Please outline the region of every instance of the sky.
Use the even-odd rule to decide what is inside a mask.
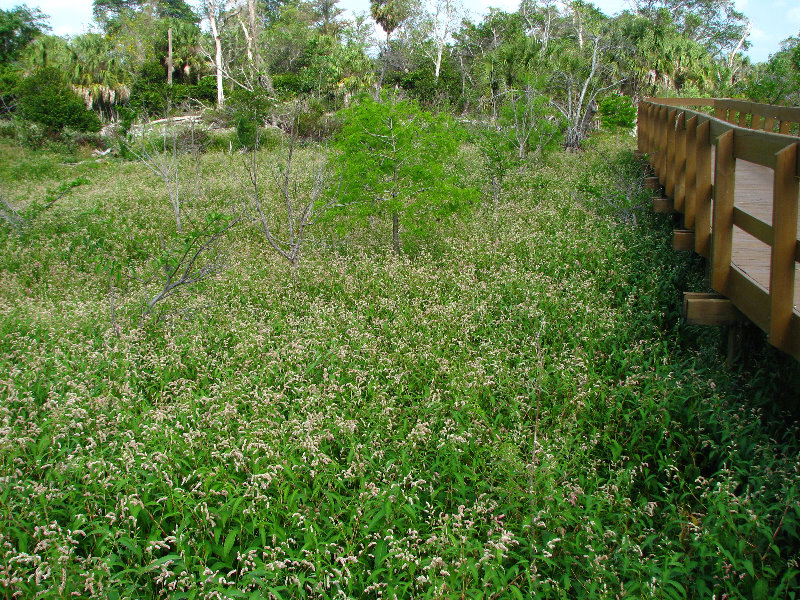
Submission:
[[[800,34],[800,2],[796,0],[735,0],[736,7],[749,18],[752,24],[751,34],[749,40],[752,45],[748,53],[754,62],[763,61],[771,54],[777,51],[781,41],[791,36]],[[32,7],[38,6],[43,12],[51,17],[50,23],[55,34],[60,35],[75,35],[87,31],[92,21],[92,0],[0,0],[0,8],[8,9],[25,2]],[[462,0],[475,20],[488,11],[489,6],[512,12],[518,8],[519,0],[491,0],[487,3],[476,0]],[[629,7],[628,0],[594,0],[594,4],[608,15],[613,15]],[[369,0],[340,0],[339,6],[353,12],[369,12]],[[197,4],[196,0],[189,0],[190,4]]]

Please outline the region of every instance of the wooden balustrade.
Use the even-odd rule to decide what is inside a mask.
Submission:
[[[768,334],[770,343],[800,360],[800,312],[795,306],[800,303],[800,283],[796,276],[800,253],[798,217],[798,199],[800,182],[800,152],[797,135],[800,124],[800,108],[780,107],[728,99],[672,98],[649,98],[638,104],[638,149],[648,156],[658,179],[677,212],[682,213],[685,229],[694,232],[694,250],[710,260],[712,288],[732,301],[741,312]],[[749,243],[737,245],[737,238]]]

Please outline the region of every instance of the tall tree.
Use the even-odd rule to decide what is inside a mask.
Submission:
[[[0,65],[16,60],[27,45],[38,36],[51,29],[48,24],[49,17],[36,8],[32,9],[23,4],[9,10],[0,9]]]
[[[185,0],[93,0],[93,13],[96,20],[107,29],[113,28],[114,23],[122,16],[145,12],[149,15],[156,18],[169,18],[197,22],[198,16]]]
[[[220,10],[217,0],[205,0],[203,7],[206,19],[208,19],[215,48],[214,64],[216,77],[217,97],[217,104],[219,108],[223,108],[225,100],[223,75],[224,71],[222,45],[220,31],[218,25],[218,18]]]
[[[458,0],[428,0],[422,19],[422,23],[426,37],[432,42],[432,52],[426,53],[433,62],[435,79],[439,80],[444,49],[451,40],[453,31],[457,27],[459,19],[463,14],[463,7]]]
[[[743,13],[736,10],[734,0],[631,0],[636,13],[652,20],[659,18],[658,13],[662,10],[666,10],[680,33],[684,34],[690,39],[704,46],[715,56],[728,60],[730,55],[746,49],[751,45],[747,40],[750,30],[750,23]]]
[[[371,0],[370,7],[370,12],[373,18],[379,24],[386,34],[388,43],[393,33],[411,16],[413,5],[412,0]]]

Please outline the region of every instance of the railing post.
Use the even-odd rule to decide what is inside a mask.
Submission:
[[[675,173],[675,161],[676,149],[675,138],[676,132],[675,123],[677,112],[676,108],[668,111],[667,116],[667,142],[665,184],[664,183],[665,195],[670,198],[674,199]]]
[[[676,123],[675,144],[676,144],[675,159],[675,179],[673,197],[676,210],[685,214],[684,206],[685,194],[686,146],[685,112],[681,111],[678,115]]]
[[[661,108],[651,103],[649,115],[651,127],[650,136],[651,160],[651,164],[656,175],[658,174],[658,168],[660,156],[659,152],[660,134],[661,130],[660,115]]]
[[[734,130],[731,129],[718,137],[716,152],[714,184],[714,199],[712,229],[712,250],[711,254],[712,272],[712,287],[718,292],[726,295],[729,275],[731,269],[735,175]]]
[[[646,107],[644,101],[640,101],[638,105],[637,116],[637,148],[643,154],[647,152],[646,143],[647,132]]]
[[[777,153],[774,174],[773,201],[773,221],[774,241],[772,251],[770,282],[771,319],[770,324],[770,343],[781,349],[787,350],[789,345],[789,334],[794,302],[795,267],[798,214],[798,144],[794,143]]]
[[[666,180],[667,156],[667,142],[668,136],[667,121],[668,109],[665,105],[659,108],[659,128],[658,151],[658,162],[657,174],[659,178],[659,182],[663,185]]]
[[[697,153],[697,124],[698,118],[695,115],[686,122],[685,145],[686,151],[684,181],[684,202],[685,206],[684,219],[685,226],[689,229],[695,229],[696,201]]]
[[[697,125],[696,138],[696,151],[697,161],[696,184],[695,246],[697,252],[708,259],[711,255],[711,227],[712,183],[711,160],[712,147],[710,133],[710,121],[707,120]]]
[[[740,111],[739,113],[738,126],[744,128],[748,128],[747,122],[747,118],[748,114],[746,111]]]

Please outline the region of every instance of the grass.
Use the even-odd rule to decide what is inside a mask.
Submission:
[[[764,347],[737,371],[727,371],[718,357],[719,334],[680,323],[680,291],[703,286],[697,261],[671,251],[668,220],[629,208],[643,198],[623,198],[616,178],[637,173],[628,145],[602,138],[586,154],[557,154],[510,177],[500,210],[500,246],[494,251],[492,216],[480,206],[408,236],[402,257],[391,254],[387,222],[342,233],[335,223],[321,224],[294,273],[253,229],[241,224],[224,242],[231,268],[179,295],[163,308],[166,319],[137,328],[141,287],[120,285],[117,307],[120,336],[115,335],[109,312],[109,275],[116,268],[146,270],[149,257],[179,242],[165,190],[141,165],[111,161],[64,167],[56,155],[1,151],[2,171],[25,169],[34,182],[3,178],[2,190],[20,206],[72,176],[89,178],[22,232],[0,231],[0,512],[0,592],[4,597],[193,598],[795,598],[800,581],[798,428],[784,408],[797,406],[797,364]],[[197,224],[209,210],[224,210],[241,196],[228,157],[210,152],[185,186],[206,182],[197,198],[188,193],[187,218]],[[477,184],[478,157],[467,148],[462,154],[464,180]]]

